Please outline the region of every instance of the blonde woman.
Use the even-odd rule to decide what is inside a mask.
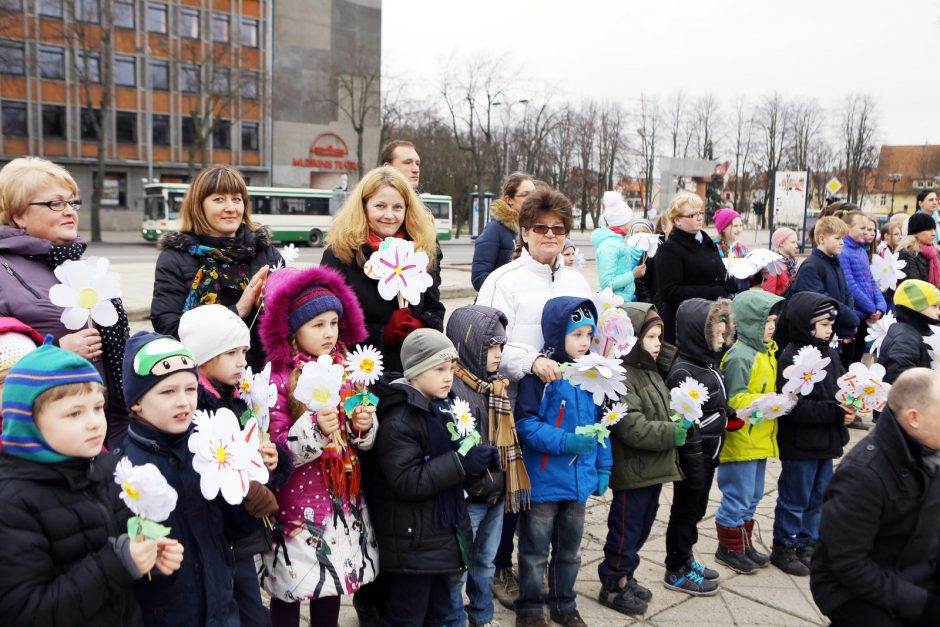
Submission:
[[[422,205],[408,180],[394,168],[382,167],[368,172],[353,191],[336,217],[327,237],[328,246],[323,255],[321,264],[338,270],[355,293],[362,307],[369,336],[365,343],[374,345],[382,352],[385,372],[402,373],[400,353],[402,342],[411,331],[424,327],[443,331],[444,306],[439,297],[441,253],[432,216]],[[379,294],[376,281],[365,274],[363,265],[386,237],[399,237],[414,242],[415,249],[428,254],[429,264],[427,269],[434,282],[423,294],[419,303],[399,309],[397,302],[383,299]]]

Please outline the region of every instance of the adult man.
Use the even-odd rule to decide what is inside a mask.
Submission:
[[[383,148],[380,157],[383,166],[390,166],[400,171],[411,183],[416,192],[420,182],[420,165],[421,161],[413,143],[405,140],[393,140]]]
[[[940,455],[936,452],[940,447],[940,374],[925,368],[912,368],[901,375],[891,387],[887,406],[874,429],[845,456],[835,473],[825,494],[819,542],[811,562],[811,589],[815,602],[835,625],[940,625],[940,581],[937,574],[938,550],[940,543]]]

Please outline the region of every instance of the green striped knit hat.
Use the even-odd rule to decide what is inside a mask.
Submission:
[[[73,458],[61,454],[50,447],[40,432],[34,420],[33,409],[35,401],[42,393],[55,387],[71,383],[96,382],[103,384],[101,377],[93,365],[85,359],[51,344],[52,337],[48,335],[43,345],[25,356],[11,368],[3,387],[2,402],[2,435],[0,439],[4,453],[39,463],[55,463],[65,461]]]
[[[913,279],[909,279],[902,282],[898,287],[895,294],[894,302],[896,306],[903,306],[907,308],[918,312],[922,312],[929,307],[940,302],[940,290],[932,284],[921,280]]]

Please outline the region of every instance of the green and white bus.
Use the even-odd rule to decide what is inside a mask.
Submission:
[[[340,190],[327,190],[294,188],[248,187],[252,220],[271,229],[275,241],[286,242],[305,242],[312,246],[321,246],[334,216],[345,202],[348,192]],[[163,232],[178,230],[180,208],[189,184],[162,183],[145,185],[144,212],[142,235],[146,240],[156,241]],[[438,239],[451,239],[452,201],[450,196],[423,194],[419,197],[434,217]]]

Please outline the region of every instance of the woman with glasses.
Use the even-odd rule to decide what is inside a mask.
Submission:
[[[52,335],[59,346],[92,362],[101,374],[108,391],[106,412],[108,420],[107,446],[114,447],[122,441],[126,432],[128,419],[122,392],[122,362],[124,349],[129,333],[128,319],[120,298],[112,301],[117,312],[117,321],[111,326],[89,325],[77,331],[68,330],[61,321],[63,309],[49,301],[49,289],[60,282],[53,271],[67,260],[80,260],[88,244],[78,235],[80,201],[76,182],[66,169],[49,161],[33,157],[16,158],[0,170],[0,316],[13,317],[37,330],[42,335]]]
[[[670,203],[666,216],[674,225],[667,240],[658,250],[656,260],[658,290],[663,306],[661,313],[665,327],[665,340],[675,344],[676,332],[676,312],[681,303],[692,298],[703,298],[711,301],[736,293],[736,281],[729,277],[715,242],[703,229],[705,220],[703,200],[698,196],[688,192],[679,192]]]

